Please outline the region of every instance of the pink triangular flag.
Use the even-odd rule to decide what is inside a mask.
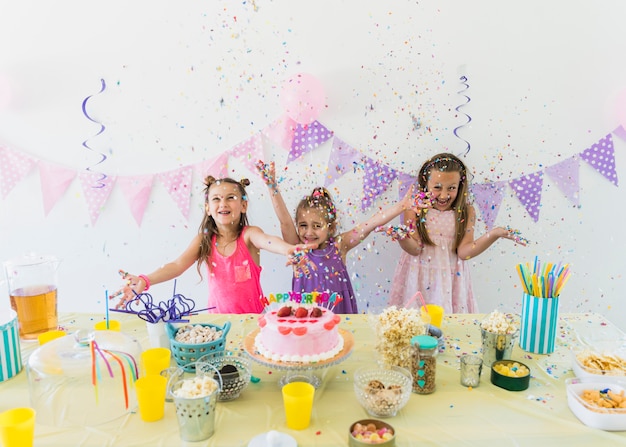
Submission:
[[[263,134],[270,140],[286,150],[290,150],[293,141],[294,133],[297,123],[286,115],[283,116],[263,129]]]
[[[79,179],[85,198],[92,226],[96,223],[103,208],[113,188],[115,181],[115,177],[111,177],[98,173],[93,173],[88,171],[80,174]]]
[[[575,206],[579,207],[579,191],[580,187],[579,182],[579,161],[576,155],[554,165],[545,168],[545,171],[561,190],[565,195]]]
[[[389,167],[367,157],[365,159],[365,171],[363,181],[363,197],[361,203],[362,210],[369,208],[377,197],[384,192],[397,177],[397,171]]]
[[[294,133],[294,137],[288,157],[287,163],[288,163],[313,150],[328,140],[333,137],[333,132],[326,128],[319,121],[315,121],[303,126],[298,124]]]
[[[263,158],[263,150],[261,134],[259,132],[249,139],[237,145],[230,150],[230,154],[238,159],[253,173],[260,175],[256,168],[256,163]]]
[[[117,182],[130,207],[131,213],[139,226],[141,226],[142,221],[152,188],[154,175],[151,174],[147,175],[142,175],[122,177],[118,177]]]
[[[507,182],[501,181],[499,182],[492,182],[480,184],[472,184],[471,191],[474,196],[475,201],[474,202],[479,210],[487,229],[493,228],[503,199],[504,191]]]
[[[539,172],[523,176],[508,182],[519,200],[526,209],[529,214],[534,221],[537,222],[539,215],[539,209],[541,205],[541,199],[543,179],[543,173]]]
[[[27,155],[11,149],[7,147],[0,147],[0,193],[4,200],[8,194],[31,170],[35,165],[37,163],[35,159]]]
[[[39,166],[40,181],[43,200],[44,212],[46,216],[56,204],[63,195],[77,174],[76,170],[64,167],[56,164],[40,161]]]
[[[157,174],[157,178],[162,182],[171,197],[174,201],[184,217],[188,218],[190,207],[190,202],[192,175],[193,169],[191,166],[186,166],[178,169]]]
[[[216,178],[223,178],[228,176],[228,160],[230,155],[227,151],[211,159],[200,162],[194,166],[196,175],[203,181],[209,174]]]
[[[332,146],[327,167],[327,174],[325,180],[325,186],[327,187],[333,183],[339,178],[348,172],[353,170],[353,163],[359,160],[362,156],[357,150],[340,139],[336,135],[333,139]]]
[[[611,134],[607,134],[606,136],[581,153],[580,154],[581,158],[594,168],[598,172],[610,181],[616,186],[618,186],[618,179],[615,164],[613,140]]]

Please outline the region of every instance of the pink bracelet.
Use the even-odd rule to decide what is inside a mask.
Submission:
[[[144,291],[148,291],[150,287],[150,282],[147,276],[142,274],[141,274],[137,277],[143,280],[146,286],[145,285]]]

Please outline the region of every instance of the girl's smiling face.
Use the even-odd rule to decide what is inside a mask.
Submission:
[[[299,238],[302,243],[317,243],[319,248],[323,248],[331,233],[329,225],[322,210],[315,208],[308,208],[298,210],[296,218],[296,227]]]
[[[427,191],[431,192],[433,200],[433,207],[441,211],[451,209],[452,205],[457,197],[461,178],[459,172],[443,172],[433,169],[430,173],[427,184]]]
[[[248,202],[244,200],[237,185],[227,182],[217,182],[209,188],[206,206],[206,211],[214,220],[218,226],[220,225],[239,224],[241,213],[246,213]]]

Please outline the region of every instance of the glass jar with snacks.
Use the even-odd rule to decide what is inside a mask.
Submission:
[[[412,392],[419,394],[429,394],[435,391],[436,367],[436,357],[438,352],[437,348],[438,342],[436,338],[426,335],[418,335],[411,338],[411,352],[412,356],[411,363],[411,372],[413,377]]]

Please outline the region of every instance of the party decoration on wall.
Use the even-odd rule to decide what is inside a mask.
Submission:
[[[385,165],[371,159],[367,156],[365,163],[365,173],[363,183],[363,198],[361,202],[361,208],[363,211],[370,207],[375,200],[382,194],[397,177],[397,171]]]
[[[150,195],[153,183],[154,175],[149,174],[141,176],[125,177],[118,178],[117,182],[126,198],[133,216],[138,225],[141,226],[141,224]]]
[[[592,166],[597,171],[610,181],[616,186],[618,186],[618,182],[617,173],[615,167],[614,148],[611,134],[607,134],[604,138],[600,140],[584,151],[580,154],[581,158]]]
[[[526,209],[529,214],[534,221],[537,222],[539,215],[539,210],[541,203],[541,196],[543,181],[543,172],[537,172],[532,174],[524,175],[515,179],[510,180],[509,184],[521,203]]]
[[[44,210],[46,217],[50,211],[64,194],[74,179],[77,175],[77,171],[52,163],[41,161],[39,163],[39,171]]]
[[[203,182],[208,174],[210,174],[217,178],[223,178],[228,176],[228,162],[229,154],[230,153],[226,152],[222,154],[209,160],[203,161],[194,166],[196,176]]]
[[[232,148],[230,154],[241,161],[250,172],[257,173],[256,167],[255,166],[257,161],[263,157],[263,150],[261,134],[257,132],[254,136]]]
[[[108,198],[112,190],[115,183],[115,177],[108,177],[98,173],[82,172],[78,177],[86,202],[89,215],[92,225],[95,225]],[[93,186],[98,183],[98,186]]]
[[[460,108],[466,106],[471,100],[469,96],[462,93],[470,88],[469,87],[468,80],[466,76],[461,76],[460,80],[464,88],[457,92],[466,99],[465,103],[461,104],[455,108],[458,114],[463,114],[467,118],[467,122],[457,127],[453,131],[454,135],[465,143],[466,147],[464,155],[466,156],[470,151],[471,146],[469,142],[458,135],[458,130],[465,126],[469,125],[472,120],[471,116],[468,113],[460,112]]]
[[[283,82],[280,97],[280,103],[288,117],[300,125],[305,126],[317,119],[321,110],[324,106],[325,98],[324,88],[320,81],[313,75],[306,73],[298,73]]]
[[[470,187],[475,199],[475,204],[481,211],[482,216],[487,228],[493,228],[502,201],[504,196],[504,191],[506,187],[506,182],[502,181],[497,182],[478,184],[472,184]]]
[[[83,100],[82,105],[82,111],[85,117],[90,121],[99,125],[100,127],[99,131],[89,139],[97,137],[105,131],[105,126],[100,122],[94,119],[88,114],[87,109],[87,103],[94,95],[89,95]],[[95,188],[104,188],[106,185],[106,174],[101,173],[99,178],[96,181],[93,186]],[[106,154],[102,152],[98,152],[100,159],[94,166],[96,166],[104,162],[107,158]],[[89,150],[93,152],[97,152],[86,143],[90,140],[88,139],[82,142],[82,146]],[[96,94],[101,94],[106,88],[106,84],[104,79],[101,79],[101,90]],[[88,171],[92,171],[92,167],[87,167],[86,170]]]
[[[545,171],[551,178],[570,201],[577,207],[579,206],[579,161],[577,156],[573,156],[552,166],[545,167]]]
[[[290,150],[293,141],[294,133],[297,123],[286,115],[267,126],[263,131],[264,136],[270,140],[276,142],[281,147],[286,150]]]
[[[332,143],[332,148],[329,159],[327,173],[325,180],[324,186],[327,187],[333,183],[342,176],[352,169],[352,162],[360,158],[361,156],[357,150],[336,136]]]
[[[311,151],[318,147],[332,137],[334,134],[316,120],[311,125],[305,126],[297,125],[294,133],[293,140],[287,162],[290,162]]]
[[[14,150],[0,146],[0,173],[2,174],[0,178],[0,193],[4,200],[8,194],[31,170],[35,166],[36,162],[33,158]]]
[[[193,170],[191,166],[186,166],[186,167],[157,174],[156,177],[165,187],[167,191],[176,204],[183,215],[187,218],[189,214],[192,177],[192,172]]]

